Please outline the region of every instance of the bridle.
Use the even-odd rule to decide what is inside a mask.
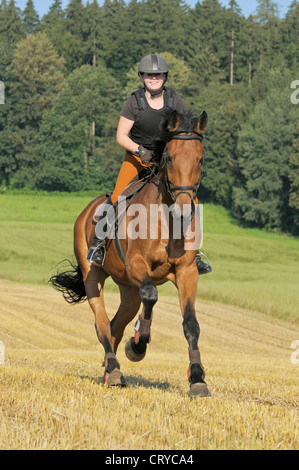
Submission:
[[[190,197],[191,201],[192,208],[192,212],[194,215],[194,210],[196,194],[201,182],[205,160],[205,153],[201,161],[201,175],[199,180],[197,184],[193,186],[177,186],[173,185],[169,179],[168,175],[167,166],[167,160],[169,156],[167,149],[167,145],[166,143],[162,157],[162,163],[161,168],[165,168],[165,183],[166,189],[175,205],[177,199],[180,194],[186,194]],[[185,133],[180,132],[172,136],[171,140],[199,140],[201,143],[203,139],[203,135],[193,130],[192,133],[183,132]],[[193,198],[188,191],[193,191],[194,193]],[[174,196],[173,191],[180,191]]]

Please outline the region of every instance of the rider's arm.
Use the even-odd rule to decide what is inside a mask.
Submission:
[[[134,154],[138,154],[138,149],[139,145],[134,142],[129,136],[129,134],[134,124],[134,121],[128,119],[123,116],[121,116],[119,121],[116,138],[118,144],[127,150],[133,153]]]

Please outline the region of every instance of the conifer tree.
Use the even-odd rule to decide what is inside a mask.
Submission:
[[[293,150],[290,156],[290,169],[289,174],[290,184],[290,188],[289,205],[291,209],[294,227],[294,232],[299,235],[299,120],[297,120],[296,136],[293,142]]]
[[[27,0],[26,6],[23,12],[22,17],[24,27],[27,35],[33,33],[37,31],[40,23],[39,16],[34,7],[33,0]]]
[[[50,40],[59,54],[59,55],[63,57],[65,61],[65,70],[66,74],[70,73],[77,65],[78,63],[81,65],[83,61],[82,45],[82,41],[77,39],[70,31],[68,31],[65,25],[65,12],[62,8],[62,2],[59,0],[54,0],[53,4],[52,4],[48,13],[43,16],[41,23],[41,30]]]
[[[125,86],[126,84],[126,75],[131,68],[145,55],[151,50],[151,46],[149,45],[148,26],[148,21],[146,11],[146,5],[143,1],[142,3],[136,0],[131,0],[125,9],[119,7],[119,13],[115,19],[116,27],[119,22],[121,22],[118,27],[118,34],[115,35],[113,56],[117,56],[117,62],[110,61],[106,52],[106,55],[110,69],[115,69],[115,77]],[[116,62],[117,65],[116,70],[115,67]],[[103,30],[106,30],[105,25]]]
[[[103,35],[102,38],[102,55],[107,67],[113,71],[116,77],[124,77],[127,70],[126,71],[127,44],[124,43],[124,33],[126,30],[126,25],[124,24],[125,4],[123,0],[105,0],[101,10],[102,14]]]
[[[84,25],[84,6],[81,0],[70,0],[65,11],[64,27],[61,33],[63,37],[63,55],[71,71],[85,63],[83,35]]]
[[[64,18],[64,12],[62,8],[62,1],[60,0],[54,0],[52,5],[50,7],[48,13],[43,16],[42,21],[43,24],[52,24]]]
[[[240,17],[241,11],[239,7],[239,6],[235,0],[230,0],[229,5],[229,20],[231,31],[231,40],[230,63],[230,84],[232,87],[234,83],[235,65],[235,44],[237,29],[239,29]]]
[[[25,34],[24,27],[22,23],[21,16],[21,12],[19,8],[17,8],[14,0],[9,0],[8,3],[6,1],[2,1],[0,12],[0,39],[5,42],[11,44],[15,44],[19,41],[24,38]]]
[[[83,29],[84,53],[84,63],[87,64],[88,63],[94,66],[96,66],[98,60],[103,57],[102,48],[104,37],[103,25],[102,16],[102,11],[100,8],[97,0],[93,0],[92,3],[88,3],[85,8],[84,13]]]
[[[299,43],[298,39],[299,21],[299,2],[296,0],[294,0],[291,4],[285,18],[281,20],[279,27],[280,41],[280,47],[281,53],[285,59],[287,67],[291,68],[295,73],[298,71],[299,53]]]
[[[66,9],[66,21],[65,23],[68,30],[77,37],[80,38],[82,37],[83,24],[84,12],[84,6],[81,0],[70,0]]]
[[[260,66],[268,66],[273,63],[274,59],[277,57],[276,53],[278,49],[278,25],[279,11],[278,4],[271,0],[257,0],[258,5],[257,8],[256,18],[260,27]]]

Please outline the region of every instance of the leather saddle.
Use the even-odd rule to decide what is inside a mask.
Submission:
[[[147,183],[151,181],[154,175],[152,174],[147,174],[141,178],[136,180],[134,179],[124,190],[120,195],[121,201],[121,205],[118,204],[118,200],[115,204],[115,231],[113,239],[115,246],[121,260],[125,265],[125,256],[119,241],[118,232],[118,227],[126,211],[132,202],[134,198]],[[100,217],[103,204],[105,204],[106,200],[97,207],[94,213],[92,223],[96,225]],[[112,194],[110,193],[105,193],[106,199]]]
[[[137,180],[133,179],[120,195],[121,198],[125,198],[126,201],[125,208],[126,211],[133,199],[136,194],[152,179],[153,175],[149,174],[151,175],[146,175],[140,179]],[[93,216],[92,222],[95,226],[99,220],[101,213],[102,206],[105,204],[106,200],[97,206]],[[120,215],[123,214],[124,209],[123,204],[119,211],[118,202],[116,202],[115,205],[117,219],[119,219]],[[106,199],[112,194],[108,192],[105,195]]]

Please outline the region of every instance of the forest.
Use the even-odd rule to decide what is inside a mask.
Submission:
[[[180,0],[105,0],[101,6],[97,1],[70,0],[64,10],[60,0],[54,0],[47,14],[40,19],[31,0],[22,12],[12,0],[0,0],[0,82],[3,98],[0,93],[0,193],[9,190],[61,192],[93,191],[94,195],[113,189],[125,151],[116,143],[116,130],[122,106],[131,93],[141,86],[137,71],[142,56],[156,52],[167,59],[170,71],[167,86],[176,90],[183,98],[192,112],[197,116],[204,110],[208,113],[209,123],[204,142],[206,157],[204,173],[198,195],[201,203],[209,202],[228,208],[233,216],[246,226],[262,228],[299,235],[299,40],[299,2],[291,0],[287,14],[280,19],[278,4],[270,0],[258,0],[257,13],[245,18],[235,0],[225,7],[217,0],[199,0],[193,9]]]

